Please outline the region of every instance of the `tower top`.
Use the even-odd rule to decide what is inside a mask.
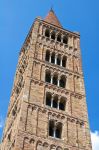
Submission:
[[[45,18],[44,21],[45,21],[59,27],[62,27],[56,15],[55,14],[53,9],[51,8],[48,14]]]

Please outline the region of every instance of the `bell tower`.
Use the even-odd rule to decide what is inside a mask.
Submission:
[[[29,32],[21,49],[15,76],[13,88],[12,90],[8,112],[2,140],[1,150],[92,150],[91,144],[90,133],[87,111],[84,81],[81,62],[80,41],[80,37],[79,33],[72,32],[63,28],[55,14],[53,10],[51,9],[45,19],[43,21],[40,17],[36,18]]]

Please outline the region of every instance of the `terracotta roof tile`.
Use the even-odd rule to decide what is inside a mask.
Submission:
[[[54,25],[59,26],[57,27],[62,27],[57,17],[52,9],[51,9],[48,14],[44,20],[45,21]]]

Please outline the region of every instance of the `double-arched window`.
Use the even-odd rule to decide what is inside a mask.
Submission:
[[[62,132],[62,123],[58,122],[57,124],[54,120],[49,120],[49,136],[56,138],[61,138]]]

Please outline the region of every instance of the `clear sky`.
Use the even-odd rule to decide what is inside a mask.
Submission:
[[[43,18],[45,17],[52,6],[54,7],[54,10],[62,25],[65,28],[72,31],[79,31],[81,35],[81,47],[82,53],[83,69],[85,81],[86,92],[88,109],[90,125],[91,131],[98,136],[99,126],[99,101],[98,97],[99,91],[99,50],[98,46],[99,38],[98,34],[99,30],[99,1],[97,0],[41,0],[35,0],[37,1],[31,0],[27,1],[27,0],[0,0],[0,57],[1,55],[0,62],[0,138],[2,134],[2,129],[7,111],[8,106],[15,72],[19,54],[20,49],[31,26],[36,16],[40,16]]]

